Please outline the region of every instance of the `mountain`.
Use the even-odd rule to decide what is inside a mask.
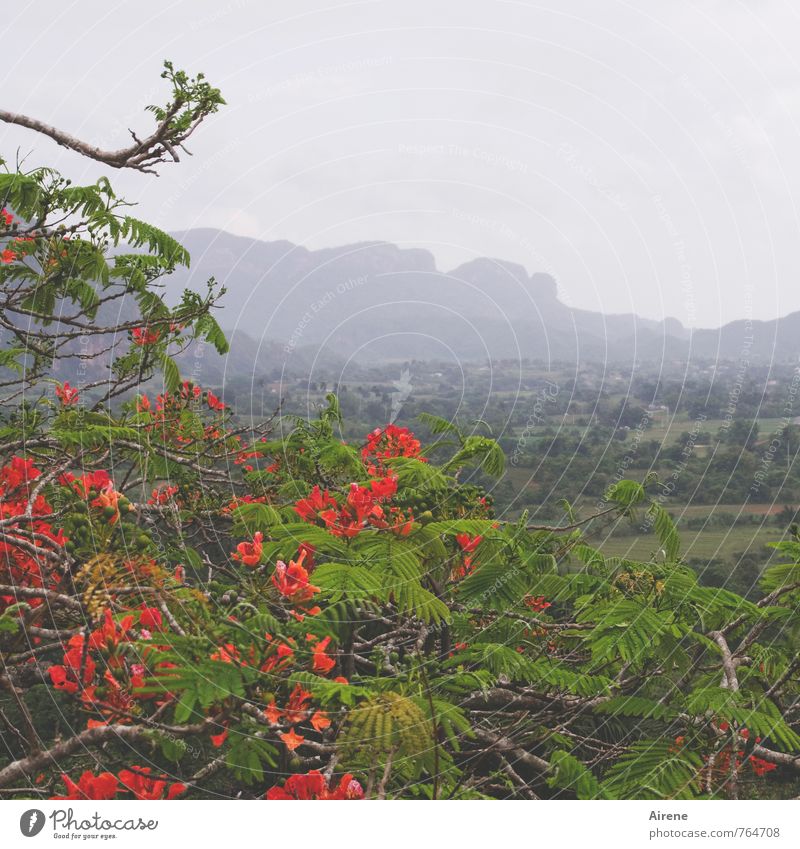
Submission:
[[[790,358],[799,354],[800,312],[772,322],[735,322],[720,329],[689,332],[675,319],[653,321],[630,314],[607,314],[572,308],[559,301],[555,279],[544,273],[529,274],[523,266],[497,259],[478,258],[449,271],[439,270],[432,254],[423,249],[408,249],[386,242],[367,242],[313,251],[286,241],[263,242],[211,229],[196,229],[174,234],[192,254],[192,269],[177,272],[171,285],[201,289],[212,275],[228,288],[218,319],[225,330],[234,332],[234,350],[225,369],[251,368],[258,359],[271,367],[300,373],[311,363],[371,362],[412,359],[471,360],[521,358],[548,361],[630,363],[638,361],[681,361],[691,359],[739,359],[745,346],[751,359]]]

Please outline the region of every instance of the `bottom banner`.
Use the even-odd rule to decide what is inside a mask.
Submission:
[[[446,835],[448,845],[483,848],[501,841],[517,840],[527,845],[632,847],[657,846],[754,846],[779,847],[800,845],[797,803],[786,801],[652,803],[644,801],[596,802],[591,801],[449,802],[330,802],[321,813],[318,802],[223,801],[147,802],[118,801],[98,802],[7,801],[0,803],[0,846],[32,846],[38,843],[112,842],[116,846],[177,847],[196,840],[201,846],[218,845],[222,841],[270,843],[296,841],[301,829],[305,840],[336,849],[360,843],[364,834],[372,833],[396,846],[401,841],[425,845],[424,835]],[[346,811],[330,810],[336,805],[348,807]]]

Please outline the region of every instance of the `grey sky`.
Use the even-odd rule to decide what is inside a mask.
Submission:
[[[2,97],[3,107],[29,113],[106,147],[126,145],[128,127],[148,127],[142,104],[165,99],[158,68],[167,56],[188,70],[204,70],[231,104],[197,134],[194,159],[163,169],[161,177],[113,172],[118,191],[143,205],[137,214],[169,229],[210,225],[265,240],[285,238],[312,248],[376,238],[430,249],[445,269],[480,254],[514,260],[557,277],[564,299],[573,306],[678,318],[689,326],[714,326],[740,317],[770,318],[800,309],[797,275],[800,217],[795,196],[800,177],[800,16],[788,2],[555,0],[504,2],[488,0],[371,0],[338,4],[315,0],[136,2],[17,3],[4,14]],[[78,180],[100,172],[47,140],[0,125],[2,156],[30,150],[29,164],[53,163]]]

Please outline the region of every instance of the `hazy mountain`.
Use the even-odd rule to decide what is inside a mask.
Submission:
[[[675,318],[659,322],[627,314],[606,314],[568,307],[558,300],[556,281],[546,273],[529,274],[521,265],[489,258],[475,259],[450,271],[439,270],[431,253],[420,249],[405,249],[387,242],[370,242],[312,251],[285,241],[263,242],[209,229],[198,229],[176,234],[192,255],[192,270],[179,272],[171,285],[201,287],[213,275],[228,289],[218,319],[227,331],[235,330],[233,352],[224,368],[259,372],[268,366],[299,373],[314,365],[416,358],[452,360],[502,358],[606,362],[681,361],[688,357],[738,359],[746,351],[751,359],[790,359],[799,353],[800,312],[772,322],[736,322],[720,329],[689,332]]]

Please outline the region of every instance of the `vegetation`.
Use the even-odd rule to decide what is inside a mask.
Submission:
[[[0,468],[0,650],[2,657],[0,792],[11,797],[106,798],[656,798],[793,796],[800,762],[797,661],[800,540],[780,542],[781,563],[764,570],[756,599],[703,585],[682,558],[677,530],[660,499],[657,478],[614,480],[602,489],[596,510],[544,525],[523,512],[510,521],[498,516],[484,484],[503,475],[506,461],[499,442],[430,413],[419,418],[426,444],[403,425],[385,424],[348,440],[340,400],[331,392],[313,421],[278,410],[257,424],[236,413],[218,394],[181,377],[174,357],[198,338],[226,350],[213,310],[222,292],[212,283],[204,296],[189,291],[170,307],[159,282],[188,257],[173,238],[132,216],[106,180],[78,188],[48,168],[1,174],[2,464]],[[159,129],[115,167],[152,167],[222,102],[219,92],[167,67],[172,103],[155,111]],[[655,542],[653,556],[636,561],[608,555],[586,535],[622,518],[646,527]]]

